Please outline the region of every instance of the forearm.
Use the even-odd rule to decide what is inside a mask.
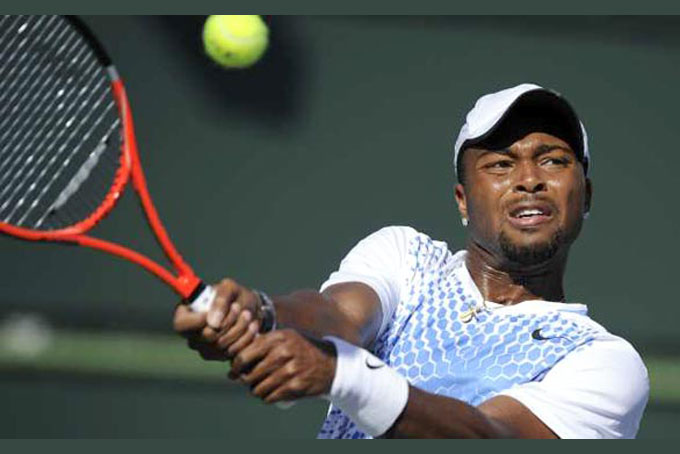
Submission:
[[[365,433],[374,437],[397,438],[549,438],[550,432],[541,432],[533,421],[529,410],[510,398],[510,402],[496,398],[489,399],[478,407],[474,407],[460,400],[430,393],[409,385],[405,377],[366,350],[334,338],[327,338],[336,348],[335,374],[329,394],[330,401],[340,409]]]
[[[331,296],[320,293],[314,290],[299,290],[286,295],[273,297],[276,313],[276,321],[278,326],[292,328],[312,337],[320,339],[329,335],[336,336],[356,345],[365,346],[373,340],[377,331],[376,323],[364,314],[349,310]]]
[[[388,438],[515,438],[509,427],[489,417],[477,408],[457,399],[431,394],[411,386],[409,390],[409,396],[406,407],[392,427],[383,437]]]

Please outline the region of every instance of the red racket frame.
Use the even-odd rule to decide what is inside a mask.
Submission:
[[[202,286],[202,282],[180,255],[171,241],[158,215],[149,193],[139,157],[134,131],[131,111],[125,89],[114,68],[111,65],[108,69],[112,77],[111,88],[122,122],[122,139],[120,159],[120,166],[115,175],[111,188],[98,208],[87,218],[69,227],[51,231],[40,231],[14,226],[0,221],[0,231],[18,238],[31,241],[45,241],[73,243],[106,252],[131,261],[141,266],[168,284],[185,299],[189,299]],[[94,237],[86,234],[111,211],[119,199],[131,176],[134,189],[138,196],[149,224],[158,242],[175,269],[176,275],[146,256],[120,244]]]

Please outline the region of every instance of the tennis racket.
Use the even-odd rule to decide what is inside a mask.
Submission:
[[[136,144],[130,107],[122,80],[108,55],[92,33],[77,18],[61,16],[1,16],[0,21],[0,232],[25,240],[75,244],[106,252],[138,264],[174,289],[194,311],[207,311],[215,295],[214,289],[203,283],[179,254],[162,224],[148,191]],[[130,180],[137,195],[149,225],[171,265],[168,269],[130,248],[88,234],[114,207]]]

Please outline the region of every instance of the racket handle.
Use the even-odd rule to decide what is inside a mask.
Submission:
[[[205,285],[201,292],[196,296],[189,306],[192,311],[197,312],[207,312],[210,308],[214,299],[215,299],[216,293],[215,289],[209,285]]]

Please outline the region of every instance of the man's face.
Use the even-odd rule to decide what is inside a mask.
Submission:
[[[541,132],[532,132],[503,149],[468,148],[463,155],[466,185],[456,185],[456,198],[462,215],[470,220],[469,229],[470,239],[479,246],[501,260],[527,265],[535,265],[546,261],[562,250],[566,250],[578,235],[582,224],[583,214],[589,207],[591,190],[589,181],[585,178],[583,168],[569,145],[560,138]]]

